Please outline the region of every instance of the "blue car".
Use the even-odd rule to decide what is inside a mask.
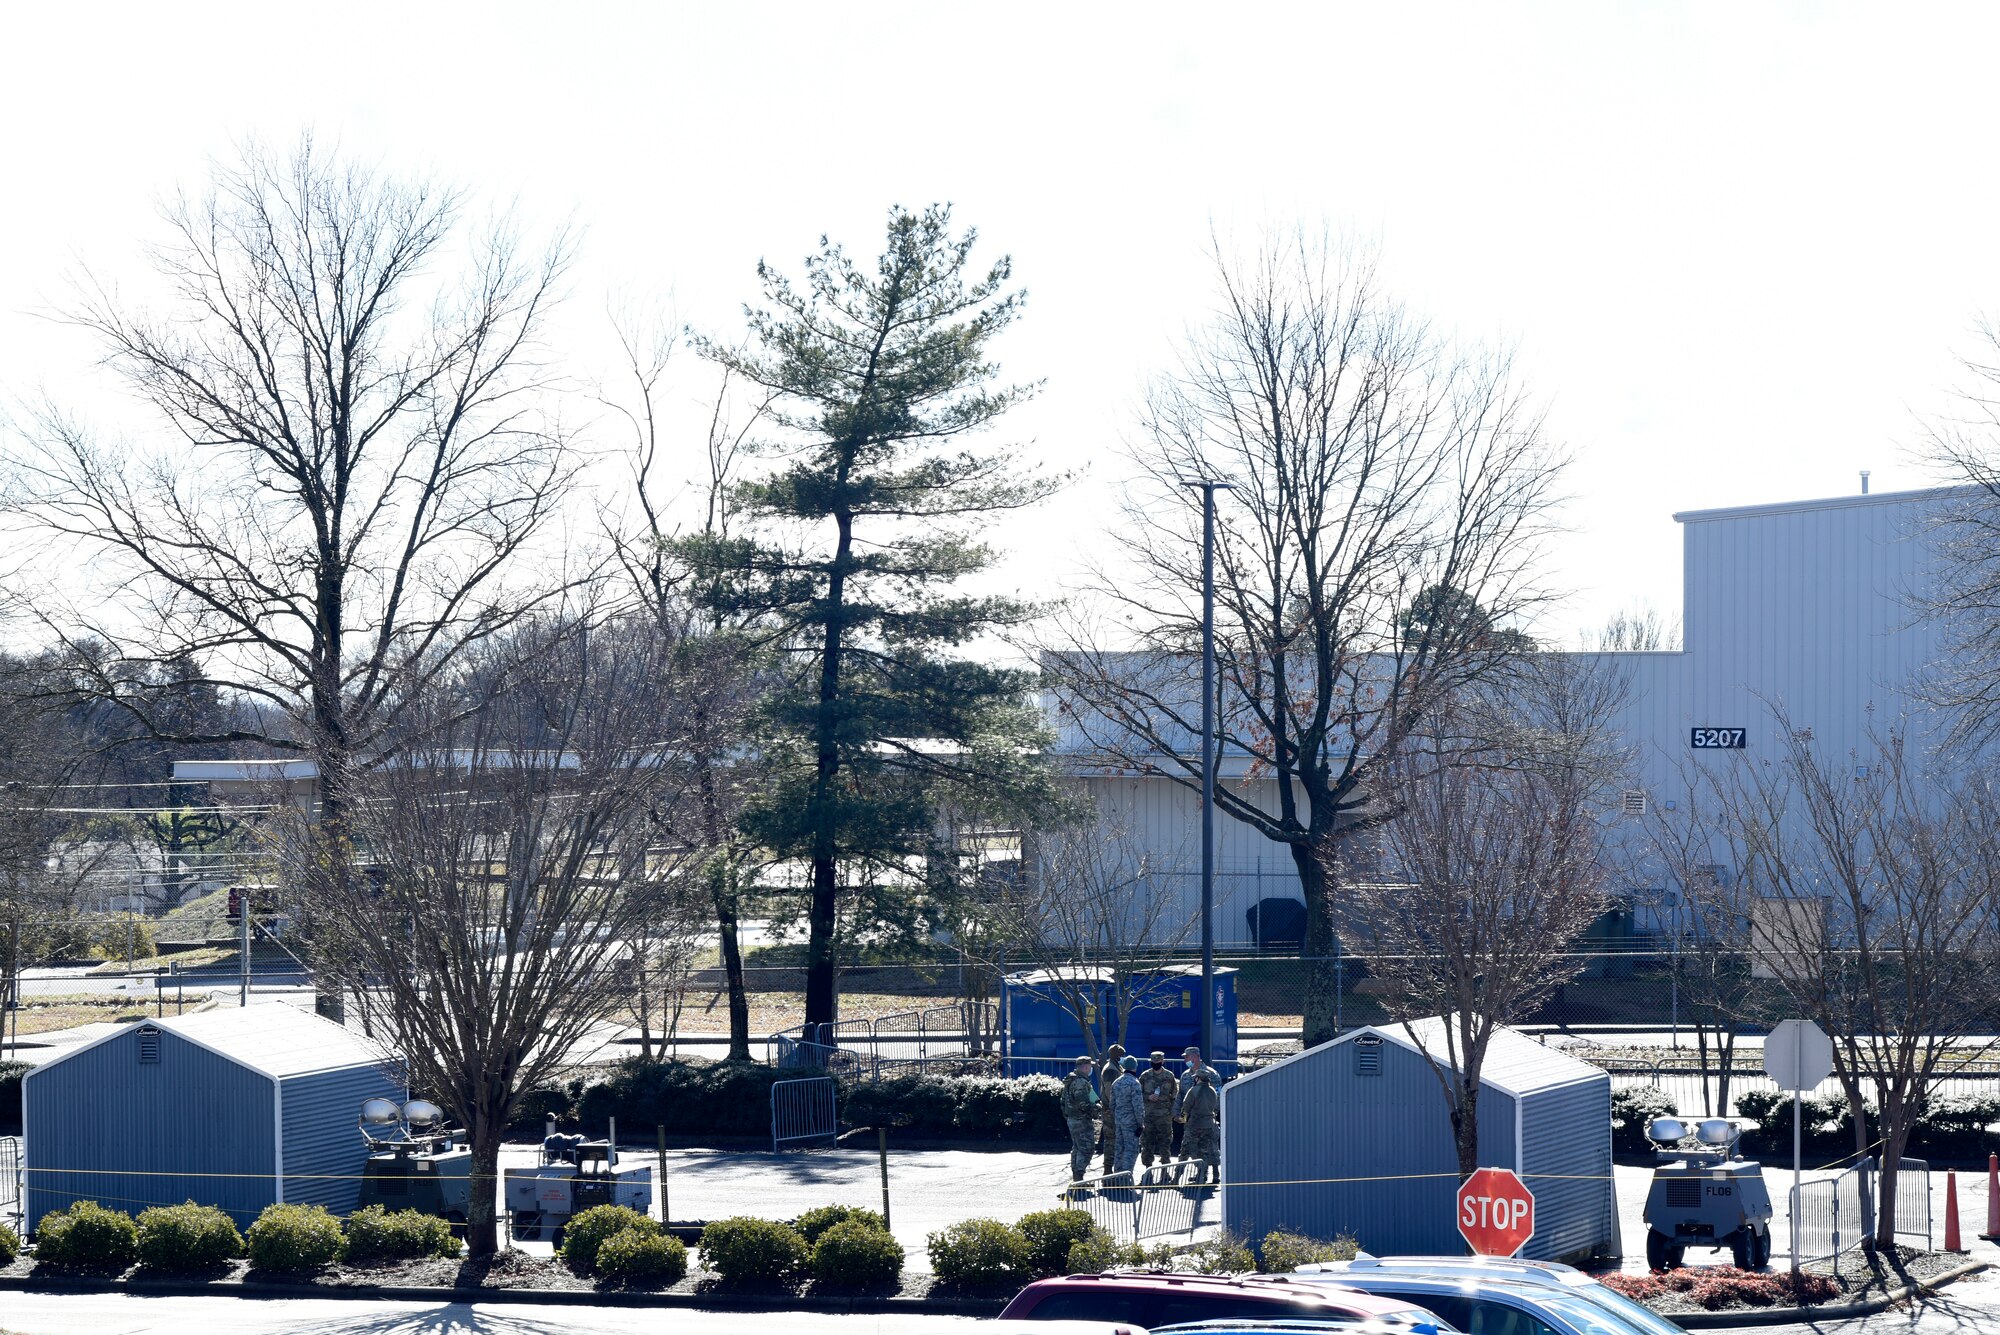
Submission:
[[[1544,1287],[1588,1301],[1646,1335],[1685,1335],[1683,1327],[1620,1293],[1575,1267],[1560,1263],[1509,1258],[1466,1256],[1375,1257],[1364,1252],[1351,1261],[1303,1266],[1296,1278],[1310,1279],[1316,1276],[1357,1287],[1367,1287],[1359,1281],[1366,1276],[1390,1277],[1408,1275],[1499,1281]]]
[[[1646,1322],[1561,1286],[1489,1278],[1397,1272],[1352,1271],[1342,1274],[1299,1273],[1290,1277],[1296,1281],[1337,1283],[1385,1297],[1394,1297],[1418,1304],[1467,1335],[1658,1335],[1656,1314],[1646,1313]]]

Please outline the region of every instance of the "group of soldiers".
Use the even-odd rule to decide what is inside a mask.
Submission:
[[[1063,1084],[1061,1102],[1071,1139],[1071,1181],[1083,1180],[1095,1151],[1102,1146],[1106,1179],[1129,1184],[1136,1164],[1151,1170],[1156,1158],[1165,1170],[1176,1154],[1196,1166],[1195,1184],[1206,1184],[1213,1170],[1219,1179],[1219,1072],[1204,1062],[1198,1047],[1184,1049],[1182,1071],[1168,1070],[1165,1053],[1153,1050],[1146,1067],[1116,1043],[1108,1049],[1101,1077],[1092,1058],[1080,1056]],[[1173,1144],[1176,1127],[1180,1129],[1179,1146]]]

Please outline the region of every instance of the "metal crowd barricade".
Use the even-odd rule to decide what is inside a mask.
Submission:
[[[22,1177],[20,1140],[15,1137],[0,1137],[0,1218],[22,1216]]]
[[[1060,1198],[1067,1207],[1088,1211],[1094,1222],[1118,1241],[1178,1240],[1191,1241],[1202,1222],[1203,1203],[1218,1199],[1217,1183],[1195,1186],[1192,1181],[1201,1164],[1193,1160],[1181,1160],[1126,1174],[1101,1175],[1068,1185]]]
[[[773,1082],[771,1090],[772,1147],[776,1153],[784,1143],[831,1138],[837,1136],[836,1082],[830,1075]]]
[[[1800,1260],[1834,1259],[1870,1240],[1876,1225],[1879,1176],[1876,1161],[1869,1158],[1831,1179],[1805,1184],[1792,1194],[1792,1209],[1799,1223]],[[1892,1217],[1896,1238],[1916,1238],[1927,1250],[1932,1226],[1928,1162],[1905,1157],[1900,1159]]]

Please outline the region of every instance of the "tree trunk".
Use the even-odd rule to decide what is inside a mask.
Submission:
[[[746,983],[739,940],[735,869],[733,864],[720,869],[713,883],[716,917],[728,996],[729,1032],[729,1047],[726,1061],[751,1061],[749,1045],[749,1018]]]
[[[498,1212],[499,1184],[498,1161],[504,1127],[487,1114],[476,1115],[471,1129],[470,1199],[467,1212],[466,1239],[469,1255],[477,1257],[494,1255],[499,1249]]]
[[[1477,1109],[1478,1081],[1460,1079],[1455,1081],[1457,1097],[1451,1115],[1459,1177],[1462,1182],[1479,1168]]]
[[[1303,949],[1306,983],[1303,1004],[1302,1044],[1308,1049],[1336,1037],[1339,1012],[1339,972],[1335,963],[1339,945],[1333,896],[1335,887],[1310,842],[1292,842],[1289,846],[1304,894],[1306,917]]]
[[[1877,1197],[1873,1239],[1878,1251],[1893,1248],[1896,1234],[1896,1191],[1902,1153],[1908,1138],[1908,1127],[1902,1124],[1905,1119],[1899,1116],[1894,1118],[1894,1129],[1886,1132],[1877,1179]]]
[[[835,789],[841,764],[835,728],[841,700],[845,576],[851,555],[852,515],[838,513],[838,541],[829,567],[828,606],[818,693],[814,794],[815,811],[811,856],[811,901],[809,909],[805,1017],[808,1041],[821,1041],[810,1027],[831,1024],[837,1019],[835,932],[837,924],[837,842]]]

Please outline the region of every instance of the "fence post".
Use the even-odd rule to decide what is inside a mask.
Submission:
[[[882,1198],[882,1212],[885,1230],[890,1229],[890,1199],[885,1127],[878,1127],[878,1151]]]
[[[668,1183],[665,1130],[663,1124],[656,1124],[657,1156],[659,1171],[661,1206],[661,1222],[664,1229],[670,1219],[668,1195]]]

